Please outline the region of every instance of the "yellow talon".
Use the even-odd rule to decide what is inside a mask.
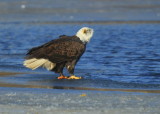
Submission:
[[[71,76],[67,79],[82,79],[82,77],[77,77],[74,75]]]

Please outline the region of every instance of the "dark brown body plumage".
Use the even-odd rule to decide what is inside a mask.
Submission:
[[[26,59],[29,59],[34,58],[39,59],[44,58],[42,59],[47,59],[53,63],[56,63],[56,66],[50,71],[53,71],[57,73],[63,73],[63,68],[66,67],[71,75],[74,73],[74,68],[76,64],[84,52],[86,48],[86,44],[85,44],[76,36],[68,36],[62,35],[64,36],[61,36],[57,39],[51,41],[41,46],[33,48],[32,49],[28,51]]]

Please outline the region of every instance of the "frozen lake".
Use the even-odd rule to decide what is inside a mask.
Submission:
[[[66,1],[62,0],[58,1],[45,0],[47,1],[29,0],[25,1],[15,0],[7,1],[0,1],[0,113],[12,113],[16,114],[27,113],[51,113],[55,112],[60,113],[81,113],[81,110],[84,114],[91,113],[105,113],[109,114],[113,113],[120,114],[129,113],[133,114],[137,113],[144,114],[156,114],[160,113],[159,109],[160,105],[159,99],[160,95],[160,14],[160,4],[159,0],[145,0],[147,1],[129,0],[121,1],[99,0],[91,2],[90,0],[81,0],[76,1],[72,0]],[[28,49],[40,45],[58,37],[58,36],[63,34],[68,35],[74,35],[80,28],[86,26],[93,28],[95,31],[94,35],[87,47],[85,54],[81,58],[76,67],[75,74],[85,78],[81,80],[58,80],[55,78],[59,75],[41,68],[34,71],[26,68],[22,65],[24,60],[25,55]],[[64,74],[68,75],[66,70]]]

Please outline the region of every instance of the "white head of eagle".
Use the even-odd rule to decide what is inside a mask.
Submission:
[[[80,38],[81,41],[85,43],[89,42],[91,38],[92,37],[94,32],[93,29],[86,27],[81,28],[77,33],[76,36]]]
[[[59,38],[53,40],[40,46],[36,47],[33,48],[29,50],[26,57],[25,56],[24,66],[33,70],[38,69],[36,68],[42,67],[46,68],[46,69],[60,74],[61,75],[57,78],[60,79],[81,79],[80,77],[76,77],[74,74],[74,69],[76,64],[85,51],[86,47],[86,45],[90,40],[93,35],[93,29],[86,27],[82,27],[75,35],[71,36],[67,36],[65,35],[59,36]],[[66,68],[70,74],[70,77],[67,77],[63,75],[63,69],[65,66]]]

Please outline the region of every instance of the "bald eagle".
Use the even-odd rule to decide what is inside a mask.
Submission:
[[[39,67],[43,67],[50,71],[52,71],[56,73],[58,73],[61,75],[57,78],[60,79],[81,79],[81,77],[78,77],[74,75],[74,72],[75,66],[78,61],[85,51],[86,47],[86,45],[90,40],[93,35],[93,29],[87,27],[83,27],[73,36],[69,36],[63,35],[58,37],[60,38],[51,41],[40,46],[30,49],[26,55],[25,60],[23,65],[28,68],[32,69],[33,70],[37,69]],[[71,76],[68,77],[63,75],[63,70],[65,66]]]

